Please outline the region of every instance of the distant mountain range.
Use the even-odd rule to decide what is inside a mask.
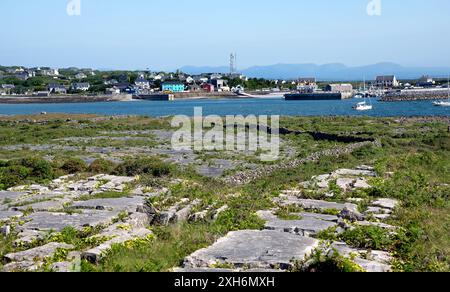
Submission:
[[[398,64],[385,62],[371,65],[354,67],[349,67],[343,64],[335,63],[322,65],[312,64],[280,64],[265,66],[254,66],[240,71],[240,73],[252,78],[281,79],[295,79],[301,77],[315,77],[319,80],[327,81],[332,80],[340,80],[344,81],[361,80],[365,77],[369,81],[380,75],[395,75],[400,79],[414,79],[419,78],[423,75],[429,75],[433,77],[444,77],[450,75],[450,67],[406,67]],[[179,70],[189,74],[214,73],[228,73],[230,68],[225,66],[219,67],[207,67],[185,66]]]

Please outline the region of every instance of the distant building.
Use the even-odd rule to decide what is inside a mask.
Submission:
[[[61,94],[67,94],[67,89],[64,85],[58,84],[49,84],[48,86],[48,90],[50,93]]]
[[[338,93],[352,93],[353,91],[353,86],[350,84],[330,84],[325,87],[325,91],[329,92]]]
[[[90,84],[88,83],[73,83],[72,85],[72,89],[76,91],[88,91],[90,88]]]
[[[183,92],[185,91],[185,87],[184,83],[178,82],[164,82],[162,85],[162,91],[175,92]]]
[[[317,91],[318,87],[316,84],[310,84],[312,85],[306,84],[301,83],[297,85],[297,91],[301,93],[315,93],[313,92]]]
[[[2,91],[2,95],[7,95],[12,93],[12,92],[15,88],[15,86],[11,84],[2,84],[1,87]]]
[[[436,84],[432,77],[425,75],[418,80],[417,86],[424,87],[430,87]]]
[[[104,84],[107,85],[115,85],[119,83],[116,79],[110,79],[112,80],[108,80],[104,81]]]
[[[154,80],[162,80],[164,76],[159,74],[157,75],[152,75],[150,78]]]
[[[206,83],[209,81],[209,78],[201,75],[199,75],[191,77],[195,80],[194,81],[201,84]]]
[[[20,72],[15,74],[15,78],[20,79],[18,80],[24,81],[28,80],[30,77],[28,73],[24,71],[25,72]]]
[[[188,76],[185,81],[187,81],[185,82],[191,84],[195,82],[194,78],[193,78],[190,76]]]
[[[145,77],[141,76],[140,77],[136,79],[135,84],[138,87],[144,89],[150,89],[150,82],[147,80],[143,78]]]
[[[81,72],[75,75],[76,80],[77,79],[83,79],[87,78],[87,75],[85,73]]]
[[[309,78],[299,78],[297,82],[297,91],[301,93],[314,93],[318,88],[316,81],[316,78],[311,77]]]
[[[2,84],[2,86],[0,86],[4,89],[9,90],[15,89],[15,85],[11,84]]]
[[[44,69],[40,71],[40,74],[44,76],[59,76],[59,69]]]
[[[189,85],[188,86],[189,91],[193,92],[197,92],[202,90],[201,86],[198,85],[194,83]]]
[[[106,94],[109,95],[120,95],[121,91],[119,88],[115,87],[111,88],[106,89]]]
[[[300,78],[296,81],[299,83],[308,84],[315,84],[317,83],[316,78],[312,77],[307,77],[305,78]]]
[[[391,75],[387,76],[377,76],[376,78],[375,85],[379,87],[385,87],[389,88],[398,87],[400,84],[396,77],[397,76]]]
[[[6,71],[8,74],[14,74],[24,72],[24,69],[20,67],[18,68],[7,68]]]
[[[210,75],[210,80],[221,79],[223,78],[223,75],[218,73],[214,73]]]
[[[114,87],[119,89],[121,93],[122,92],[127,92],[127,89],[131,88],[131,84],[127,82],[124,82],[120,83],[116,83],[114,86]]]
[[[220,79],[212,79],[211,82],[212,85],[214,85],[216,91],[220,92],[225,91],[230,91],[230,89],[226,80]]]
[[[39,97],[46,97],[50,96],[50,92],[48,91],[37,91],[39,92],[34,92],[33,95]]]
[[[205,83],[201,85],[202,89],[206,92],[214,92],[215,90],[215,89],[214,85],[207,83]]]
[[[241,85],[237,85],[237,86],[232,88],[231,91],[238,94],[243,93],[245,92],[245,88]]]

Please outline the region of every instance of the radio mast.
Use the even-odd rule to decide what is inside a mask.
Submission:
[[[237,54],[235,53],[231,53],[230,56],[230,75],[237,73],[237,67],[236,63],[237,59]]]

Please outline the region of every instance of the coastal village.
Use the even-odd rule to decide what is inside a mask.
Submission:
[[[415,80],[399,80],[395,75],[377,76],[372,80],[357,81],[341,83],[323,81],[313,77],[302,77],[292,80],[269,80],[258,78],[250,78],[237,72],[235,68],[230,69],[230,73],[208,73],[192,75],[178,71],[173,73],[146,71],[101,71],[89,69],[68,68],[64,69],[39,67],[35,68],[29,68],[17,67],[0,67],[0,95],[3,99],[23,97],[45,98],[56,97],[66,97],[83,96],[87,98],[103,97],[115,100],[144,99],[152,100],[217,96],[241,96],[248,97],[273,94],[280,96],[291,93],[308,95],[311,99],[322,99],[324,93],[332,94],[332,99],[344,99],[363,96],[382,97],[387,101],[419,99],[440,99],[447,95],[448,87],[446,78],[435,79],[427,75]]]

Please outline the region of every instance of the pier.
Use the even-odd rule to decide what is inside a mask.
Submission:
[[[325,100],[342,100],[344,96],[340,93],[295,93],[293,94],[287,94],[284,96],[285,100],[292,101],[306,101]]]

